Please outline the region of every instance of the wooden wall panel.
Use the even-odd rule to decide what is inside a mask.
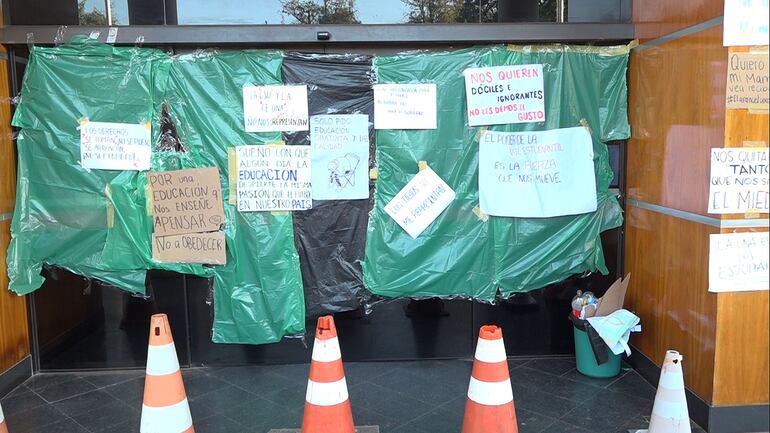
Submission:
[[[30,353],[26,304],[24,297],[20,297],[8,291],[8,281],[6,269],[5,253],[10,237],[10,221],[0,221],[0,251],[3,257],[0,261],[0,373],[12,366]]]
[[[722,293],[718,295],[718,323],[716,339],[717,349],[715,363],[713,405],[733,405],[766,403],[770,402],[770,353],[768,353],[768,343],[770,339],[770,313],[769,291],[762,292],[746,292]]]
[[[749,292],[721,293],[718,297],[718,313],[717,344],[714,381],[715,385],[713,401],[715,405],[732,405],[766,403],[770,402],[770,354],[768,350],[770,343],[770,313],[769,292]],[[725,126],[725,147],[744,147],[744,141],[769,143],[770,133],[770,119],[768,115],[752,113],[744,109],[732,109],[726,111]],[[767,231],[767,229],[723,229],[722,233],[746,231]],[[729,53],[749,51],[749,47],[730,47]],[[722,219],[740,219],[748,216],[739,214],[737,215],[725,215]],[[768,214],[762,214],[761,218],[767,218]]]
[[[0,268],[0,374],[31,353],[30,348],[27,314],[26,299],[8,291],[8,282],[6,264],[6,252],[10,237],[10,222],[6,214],[13,212],[15,195],[16,175],[16,163],[14,146],[10,124],[11,118],[11,111],[9,94],[8,67],[8,62],[3,59],[0,63],[0,221]],[[0,7],[0,26],[2,23],[2,7]],[[6,54],[5,48],[0,46],[0,53]]]
[[[8,98],[8,91],[9,87],[7,69],[7,61],[0,61],[0,214],[8,213],[13,211],[14,206],[16,170],[16,163],[14,149],[14,144],[12,138],[12,131],[10,125],[11,119],[10,106]],[[5,54],[6,50],[0,45],[0,54]]]
[[[686,385],[704,400],[712,401],[716,332],[717,296],[708,292],[708,266],[709,234],[719,232],[716,228],[631,206],[626,207],[625,270],[632,275],[626,305],[640,316],[644,332],[632,335],[632,344],[660,366],[667,349],[679,350],[684,356],[683,366]]]
[[[711,19],[723,15],[724,0],[635,0],[633,4],[632,21],[635,25],[636,37],[643,41],[656,38]]]
[[[724,108],[727,50],[721,45],[722,27],[718,26],[665,44],[632,52],[630,65],[629,106],[632,134],[628,147],[627,197],[685,211],[707,215],[708,184],[710,147],[722,147],[724,136]]]

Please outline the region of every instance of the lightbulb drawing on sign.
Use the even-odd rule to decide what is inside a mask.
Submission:
[[[355,177],[356,171],[360,162],[360,157],[352,153],[347,153],[342,157],[334,158],[329,162],[327,167],[329,171],[329,181],[330,187],[340,191],[348,187],[355,187],[356,181]]]

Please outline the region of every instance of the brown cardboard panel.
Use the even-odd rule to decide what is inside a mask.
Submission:
[[[222,265],[226,264],[226,246],[224,232],[217,231],[208,233],[191,233],[179,235],[161,236],[153,235],[153,260],[161,262],[186,263],[217,264]]]
[[[214,167],[157,172],[151,172],[147,174],[153,219],[153,233],[158,236],[163,236],[217,231],[224,222],[221,188],[218,169]]]

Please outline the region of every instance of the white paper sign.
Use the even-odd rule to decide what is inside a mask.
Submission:
[[[449,205],[455,199],[455,192],[429,167],[419,171],[417,175],[385,206],[385,210],[412,238],[416,239]]]
[[[305,210],[312,208],[311,166],[311,147],[298,145],[286,146],[256,145],[254,146],[236,146],[237,182],[237,207],[240,212],[259,211],[282,211]]]
[[[369,197],[369,132],[367,115],[320,115],[310,117],[310,136],[312,151],[312,177],[313,199],[324,200],[364,199]]]
[[[468,122],[470,126],[475,126],[535,122],[545,122],[545,115],[543,69],[543,64],[530,64],[468,69],[464,70],[466,91]]]
[[[768,148],[711,148],[711,170],[708,212],[718,214],[745,213],[766,213],[770,212],[769,204],[770,200],[770,176],[768,152]]]
[[[768,290],[770,284],[768,258],[770,247],[768,232],[747,233],[710,234],[709,272],[709,292],[724,292]]]
[[[436,84],[377,84],[373,86],[374,92],[374,123],[375,129],[437,129]]]
[[[81,166],[91,169],[144,171],[150,169],[151,145],[151,128],[149,124],[136,124],[83,121],[80,126],[80,138]]]
[[[244,122],[246,132],[308,131],[308,112],[307,87],[303,85],[284,86],[280,85],[259,86],[245,85],[243,89]]]
[[[769,0],[725,0],[724,19],[723,29],[724,27],[723,42],[724,46],[745,46],[768,45],[769,35],[768,30]]]
[[[592,140],[587,129],[582,126],[538,132],[527,132],[513,133],[486,131],[480,139],[479,174],[480,209],[488,215],[514,217],[549,217],[594,212],[597,208],[597,202]]]

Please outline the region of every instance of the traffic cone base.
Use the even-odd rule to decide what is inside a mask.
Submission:
[[[317,328],[310,369],[302,427],[301,433],[355,433],[352,413],[336,329],[332,316],[319,317]]]
[[[141,417],[140,428],[140,433],[194,433],[191,415],[170,327],[166,314],[156,314],[151,317],[144,395]]]
[[[488,325],[481,327],[473,368],[468,390],[465,413],[463,420],[462,433],[518,433],[518,429],[512,390],[508,367],[507,358],[500,328]]]

